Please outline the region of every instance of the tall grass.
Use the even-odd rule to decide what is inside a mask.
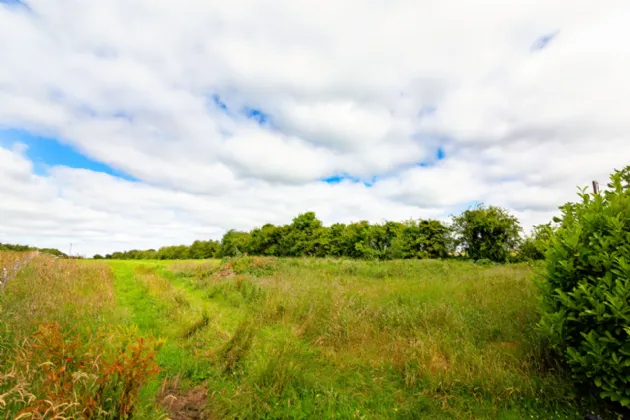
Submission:
[[[27,265],[36,253],[31,251],[27,252],[0,251],[0,287],[3,287],[6,283],[8,281],[20,272],[18,271]]]
[[[115,304],[111,270],[105,265],[85,265],[72,260],[60,260],[47,257],[35,257],[30,264],[19,272],[0,293],[0,406],[6,418],[80,418],[103,417],[130,418],[135,410],[138,393],[148,377],[157,372],[154,356],[154,342],[139,337],[136,329],[117,328],[113,315]]]
[[[535,327],[539,318],[537,289],[532,280],[533,271],[530,265],[482,267],[469,262],[436,260],[375,262],[315,259],[281,259],[244,257],[224,264],[186,270],[179,264],[172,274],[211,304],[218,313],[239,314],[237,326],[222,345],[229,349],[237,348],[237,363],[231,363],[232,355],[219,363],[215,397],[209,402],[214,412],[226,417],[252,418],[349,417],[384,418],[448,417],[457,418],[522,418],[531,416],[549,418],[573,418],[579,415],[581,403],[561,372],[548,359]],[[218,334],[217,329],[209,328],[204,335]]]
[[[161,404],[173,419],[195,413],[202,418],[401,418],[506,418],[580,418],[592,402],[580,398],[561,369],[549,359],[535,327],[539,317],[539,296],[530,265],[482,266],[463,261],[397,261],[379,262],[314,259],[240,258],[219,262],[113,261],[106,263],[53,260],[37,257],[13,279],[0,297],[2,331],[0,352],[0,408],[13,415],[81,417],[158,418]],[[139,339],[146,335],[162,337],[156,342]]]

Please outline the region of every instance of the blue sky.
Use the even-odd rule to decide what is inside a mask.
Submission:
[[[15,129],[0,129],[0,146],[7,148],[12,148],[19,144],[26,146],[25,155],[32,161],[34,174],[43,175],[47,175],[50,167],[57,166],[66,166],[71,168],[84,169],[104,173],[127,180],[134,180],[134,178],[101,162],[91,159],[70,146],[62,143],[58,139],[34,135],[26,131]]]

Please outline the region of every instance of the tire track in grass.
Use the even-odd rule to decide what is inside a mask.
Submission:
[[[212,324],[193,340],[200,340],[201,347],[217,355],[209,384],[214,397],[210,403],[220,417],[233,418],[259,418],[264,411],[266,416],[287,418],[334,417],[334,413],[344,418],[349,417],[358,409],[363,409],[362,403],[356,395],[350,395],[354,388],[347,383],[360,382],[362,387],[366,385],[359,373],[352,370],[340,370],[318,350],[311,347],[309,343],[298,337],[292,327],[275,321],[267,322],[256,315],[260,310],[255,303],[239,300],[241,289],[232,289],[239,278],[226,278],[197,289],[191,279],[172,271],[172,265],[160,262],[152,265],[153,271],[169,281],[174,288],[185,292],[189,299],[208,313]],[[237,369],[230,366],[226,369],[225,360],[236,359]]]
[[[192,352],[181,332],[187,327],[176,321],[192,320],[198,317],[204,311],[200,301],[184,292],[185,301],[180,298],[178,303],[170,299],[172,294],[166,293],[162,296],[156,294],[149,282],[162,280],[157,273],[155,265],[124,261],[111,261],[110,264],[114,273],[117,304],[120,311],[125,312],[129,321],[137,326],[141,334],[151,335],[164,341],[157,356],[160,373],[159,377],[146,387],[141,394],[142,400],[158,402],[162,387],[174,392],[166,382],[175,379],[178,389],[191,389],[207,380],[212,373],[213,368],[210,360]],[[148,281],[143,276],[153,276]]]
[[[239,325],[247,316],[246,311],[242,308],[237,308],[228,306],[223,303],[216,302],[209,298],[207,289],[194,288],[188,281],[169,270],[168,264],[166,267],[161,266],[156,270],[160,275],[168,279],[171,284],[178,289],[184,291],[191,300],[209,314],[214,319],[214,325],[220,332],[225,340],[237,329]]]

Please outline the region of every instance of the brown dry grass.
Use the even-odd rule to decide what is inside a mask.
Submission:
[[[119,328],[114,319],[115,299],[111,271],[106,264],[85,264],[75,260],[57,259],[45,256],[37,256],[12,279],[0,293],[0,405],[7,418],[74,418],[111,417],[127,418],[135,409],[135,404],[140,387],[157,369],[154,359],[155,343],[138,337],[137,330]]]

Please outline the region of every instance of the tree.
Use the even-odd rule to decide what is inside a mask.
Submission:
[[[469,257],[475,260],[486,259],[497,262],[505,262],[510,254],[517,246],[520,239],[519,235],[521,228],[517,218],[511,215],[504,209],[494,206],[486,207],[481,204],[476,207],[466,210],[459,216],[453,216],[452,230],[455,234],[456,244],[462,247]]]
[[[378,258],[378,252],[370,245],[371,227],[368,221],[361,221],[347,225],[343,241],[345,246],[344,255],[351,258],[356,258],[371,259]]]
[[[189,248],[188,252],[190,258],[195,259],[204,259],[213,258],[217,254],[220,244],[216,241],[208,240],[210,241],[204,241],[196,240]]]
[[[42,253],[52,255],[57,257],[64,258],[68,257],[68,255],[55,248],[38,248],[39,252]]]
[[[314,212],[306,212],[295,217],[292,222],[287,228],[284,236],[281,242],[281,246],[286,256],[314,256],[320,253],[321,248],[325,243],[325,231],[322,227],[322,222],[316,216]]]
[[[237,256],[248,253],[251,236],[249,233],[235,230],[230,230],[223,235],[219,252],[219,257],[228,257]]]
[[[450,229],[438,220],[424,220],[416,221],[412,220],[402,224],[396,237],[393,244],[393,258],[416,258],[420,259],[429,258],[447,258],[450,245]]]
[[[388,221],[379,225],[373,225],[370,234],[370,244],[378,253],[380,259],[389,259],[394,258],[395,246],[395,242],[403,227],[403,223]]]
[[[328,251],[327,256],[338,257],[347,256],[346,234],[347,226],[342,223],[336,223],[326,230],[326,243]]]
[[[560,225],[553,235],[546,256],[546,268],[542,284],[544,311],[540,326],[552,345],[566,362],[577,380],[594,385],[600,390],[601,397],[620,402],[624,406],[630,406],[630,166],[612,175],[606,191],[596,195],[589,194],[582,190],[579,203],[570,203],[561,207],[562,217],[558,219]]]
[[[519,249],[519,260],[544,260],[546,251],[548,249],[553,233],[554,228],[552,227],[551,223],[534,226],[532,234],[524,239]]]
[[[281,242],[286,228],[282,227],[278,227],[272,224],[266,224],[261,228],[256,228],[252,230],[251,234],[250,249],[250,253],[254,255],[281,256],[282,252]]]
[[[93,257],[93,259],[104,259],[102,258],[104,257],[99,254],[95,254]]]
[[[141,256],[140,258],[144,260],[154,260],[158,259],[158,253],[157,251],[153,249],[148,249],[150,250],[143,251]]]

